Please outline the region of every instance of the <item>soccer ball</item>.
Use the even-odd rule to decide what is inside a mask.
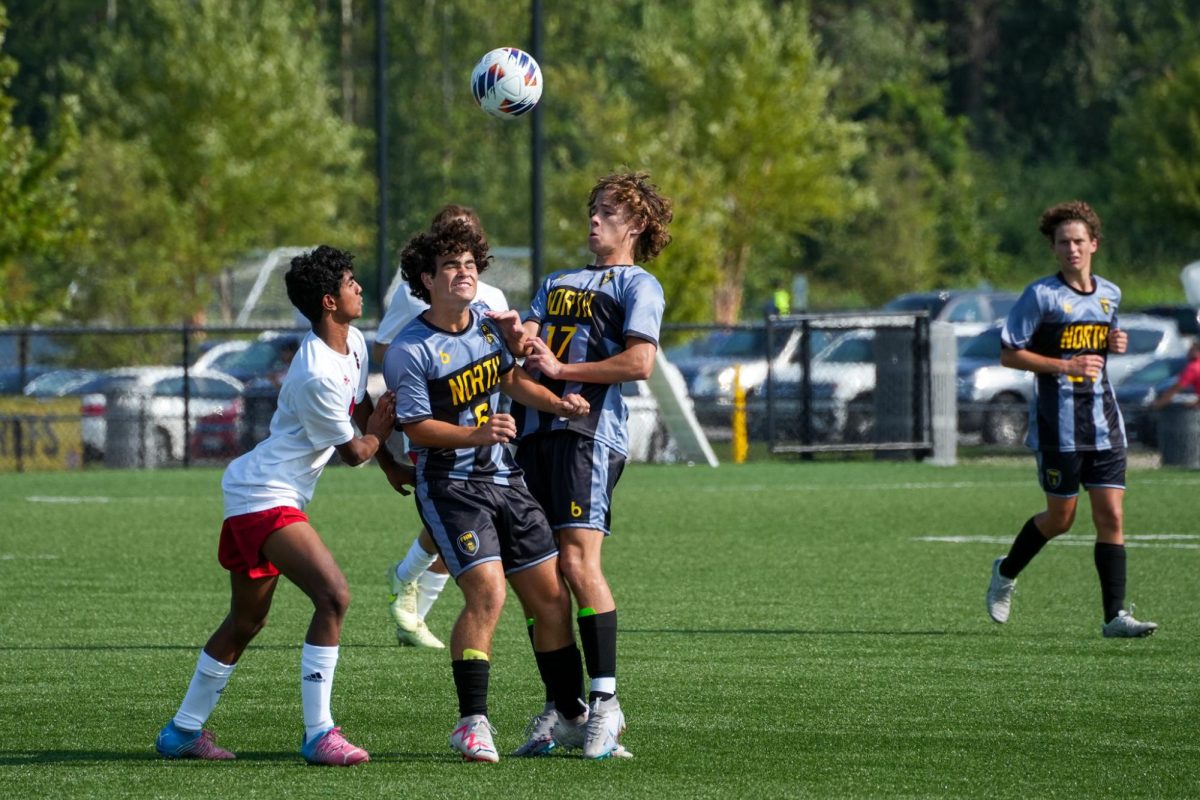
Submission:
[[[542,95],[543,79],[539,65],[533,57],[518,48],[506,47],[495,49],[484,55],[476,65],[471,76],[472,93],[479,106],[490,115],[504,119],[512,119],[525,114],[534,108]]]

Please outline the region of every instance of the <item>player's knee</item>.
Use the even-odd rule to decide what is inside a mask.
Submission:
[[[572,549],[566,549],[560,552],[558,562],[560,571],[569,586],[574,587],[584,585],[596,571],[585,557],[583,551]]]
[[[1043,534],[1048,538],[1052,538],[1068,532],[1072,527],[1075,517],[1075,512],[1072,511],[1068,513],[1048,514],[1040,528]]]
[[[1121,531],[1123,526],[1123,512],[1119,509],[1093,509],[1093,521],[1097,532],[1103,535],[1111,535]]]
[[[313,593],[312,600],[318,612],[327,614],[338,619],[344,619],[351,600],[349,587],[344,579],[333,582]]]
[[[240,646],[244,647],[248,643],[260,632],[265,628],[268,620],[268,614],[264,613],[260,615],[240,616],[234,618],[232,628],[233,636]]]

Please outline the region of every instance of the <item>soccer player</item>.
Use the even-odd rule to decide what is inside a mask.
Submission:
[[[1119,329],[1118,319],[1121,291],[1114,283],[1092,273],[1092,260],[1101,240],[1101,221],[1093,209],[1082,201],[1058,204],[1043,212],[1038,228],[1048,239],[1061,271],[1028,285],[1011,311],[1002,330],[1001,364],[1036,374],[1027,445],[1036,452],[1040,484],[1046,496],[1046,509],[1028,520],[1015,539],[1007,556],[995,559],[986,598],[987,612],[997,624],[1008,621],[1016,578],[1049,540],[1068,531],[1074,522],[1080,485],[1088,491],[1097,536],[1093,559],[1099,576],[1103,610],[1102,634],[1106,637],[1141,637],[1155,632],[1157,624],[1137,620],[1124,606],[1126,583],[1126,557],[1123,534],[1123,501],[1126,467],[1126,441],[1123,421],[1106,371],[1107,354],[1125,352],[1128,336]]]
[[[452,631],[450,649],[460,717],[450,737],[450,745],[467,760],[498,762],[487,705],[493,634],[504,604],[507,577],[526,611],[537,620],[533,642],[537,664],[546,689],[567,717],[582,720],[587,711],[579,696],[584,672],[570,622],[570,597],[558,569],[554,538],[541,508],[527,490],[520,471],[505,446],[516,434],[516,425],[511,415],[498,411],[499,391],[549,414],[573,419],[589,413],[588,403],[576,393],[565,393],[561,398],[538,384],[519,366],[481,307],[473,306],[479,275],[490,259],[480,233],[460,221],[412,238],[401,255],[402,273],[416,297],[431,304],[391,343],[384,360],[385,383],[397,396],[396,419],[412,443],[416,473],[416,498],[420,516],[466,600]]]
[[[428,628],[425,618],[447,583],[448,573],[427,530],[423,529],[412,542],[404,558],[392,564],[388,573],[390,610],[396,626],[397,642],[402,645],[422,648],[441,649],[445,646]],[[426,302],[415,297],[407,282],[400,282],[379,326],[372,354],[375,363],[382,363],[387,348],[399,332],[428,307]],[[456,220],[464,221],[480,234],[485,250],[487,244],[481,221],[474,208],[448,203],[434,216],[430,228],[436,229]],[[476,301],[495,311],[503,311],[509,308],[505,295],[498,287],[479,281]]]
[[[218,549],[218,561],[230,573],[231,600],[229,613],[204,646],[180,709],[157,735],[156,751],[169,758],[233,760],[234,754],[218,746],[212,733],[203,729],[244,650],[265,625],[280,573],[293,582],[311,599],[314,609],[301,652],[299,681],[304,721],[301,754],[308,763],[346,766],[369,761],[368,752],[350,743],[332,720],[330,702],[341,629],[350,598],[346,580],[327,547],[304,513],[323,469],[335,450],[346,464],[357,465],[375,457],[394,489],[412,483],[412,471],[395,463],[382,446],[394,427],[394,396],[386,393],[375,406],[366,392],[367,354],[364,337],[350,323],[362,315],[361,287],[354,278],[351,254],[323,245],[293,259],[285,278],[289,299],[312,323],[312,331],[304,336],[281,387],[268,438],[229,465],[222,479],[225,513]],[[357,437],[351,421],[364,433]]]
[[[627,414],[620,384],[649,377],[653,369],[665,302],[662,287],[654,276],[638,265],[656,257],[671,240],[666,228],[672,219],[671,200],[661,195],[645,173],[623,173],[604,177],[592,188],[587,206],[590,219],[588,247],[594,257],[590,266],[553,273],[542,283],[522,324],[515,312],[490,314],[501,326],[512,351],[526,354],[525,368],[555,394],[580,393],[592,406],[589,416],[570,420],[514,404],[519,438],[517,461],[526,474],[531,491],[545,510],[559,542],[561,570],[578,606],[578,626],[590,681],[588,721],[582,730],[557,717],[550,702],[531,723],[531,742],[550,736],[564,746],[582,745],[586,759],[630,755],[618,742],[626,722],[616,694],[617,618],[615,600],[601,567],[601,544],[610,532],[611,498],[628,454]]]

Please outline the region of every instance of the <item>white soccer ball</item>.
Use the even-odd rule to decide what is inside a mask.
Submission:
[[[512,119],[523,115],[535,107],[542,95],[543,79],[540,67],[534,58],[522,50],[511,47],[496,48],[484,55],[476,65],[471,75],[471,87],[474,98],[480,107],[490,115],[505,119]]]

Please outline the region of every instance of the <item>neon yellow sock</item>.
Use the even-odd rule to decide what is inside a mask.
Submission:
[[[469,648],[465,648],[463,652],[463,661],[480,660],[487,662],[491,660],[485,652]]]

